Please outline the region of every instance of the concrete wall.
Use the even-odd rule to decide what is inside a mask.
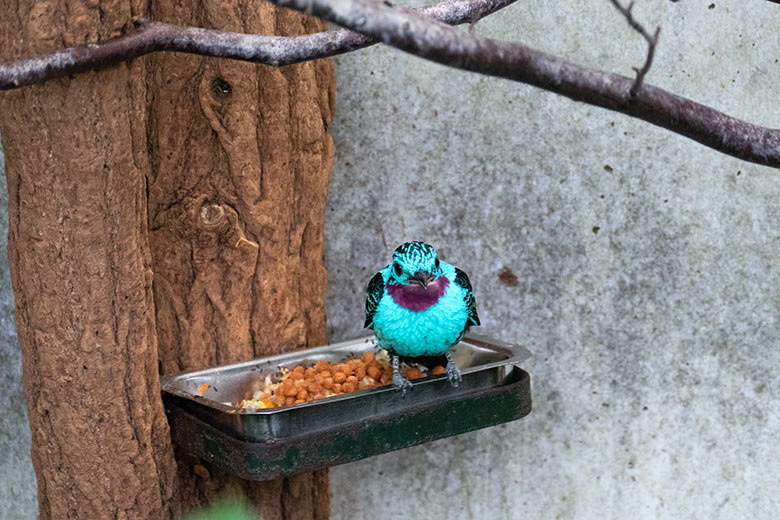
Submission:
[[[21,352],[19,351],[13,317],[13,297],[7,255],[7,232],[8,228],[7,201],[7,193],[2,146],[0,145],[0,311],[0,390],[0,462],[0,518],[15,519],[35,518],[37,507],[36,491],[37,487],[30,457],[30,448],[31,438],[26,405],[22,384]]]
[[[535,410],[521,421],[332,469],[333,518],[579,518],[771,518],[780,504],[780,391],[774,367],[780,365],[780,267],[780,172],[738,161],[647,124],[521,85],[446,69],[386,48],[376,47],[338,58],[337,117],[333,126],[338,155],[331,184],[326,229],[330,339],[339,340],[361,333],[365,284],[400,242],[423,238],[471,275],[485,331],[524,344],[536,354],[525,366],[532,373]],[[764,0],[681,2],[644,0],[635,8],[638,19],[663,27],[655,64],[647,81],[762,125],[780,127],[780,7]],[[606,0],[556,2],[526,0],[476,25],[478,34],[522,42],[585,64],[628,74],[644,60],[645,46]],[[0,510],[9,518],[32,517],[34,482],[28,462],[29,438],[19,380],[19,359],[12,330],[7,266],[3,262],[0,344],[2,388],[0,424]],[[505,267],[517,276],[517,286],[504,284],[498,276]]]
[[[780,363],[780,172],[735,160],[651,125],[511,82],[452,71],[383,47],[337,58],[337,115],[333,129],[338,156],[331,185],[326,233],[331,339],[342,339],[360,333],[365,284],[401,241],[424,238],[472,276],[484,329],[527,346],[535,355],[526,365],[532,375],[535,410],[521,421],[332,469],[333,518],[479,518],[655,519],[660,518],[774,518],[780,505],[780,393],[776,368]],[[651,28],[662,24],[661,43],[647,81],[759,124],[780,127],[780,7],[764,1],[675,2],[640,0],[635,14]],[[524,0],[476,26],[478,34],[522,42],[585,64],[630,75],[644,59],[645,46],[606,0],[555,2]],[[505,266],[518,277],[518,286],[502,284],[498,275]]]

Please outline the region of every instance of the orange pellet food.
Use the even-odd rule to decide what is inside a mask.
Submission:
[[[419,368],[415,367],[412,367],[406,370],[406,378],[409,379],[416,379],[422,377],[423,375]]]
[[[442,374],[445,372],[445,368],[443,366],[439,365],[433,367],[432,372],[433,375],[437,375]]]
[[[377,356],[371,352],[365,352],[358,358],[350,359],[335,363],[320,360],[311,365],[297,365],[283,370],[280,377],[266,376],[266,382],[259,391],[241,402],[238,406],[251,410],[258,408],[271,408],[291,405],[342,394],[371,388],[392,383],[393,370],[386,355]],[[414,379],[428,375],[416,367],[409,367],[402,364],[402,371],[407,379]],[[444,367],[437,366],[430,373],[440,374],[445,371]],[[208,387],[199,389],[202,393]]]

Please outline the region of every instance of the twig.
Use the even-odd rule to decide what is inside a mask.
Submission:
[[[466,31],[459,31],[439,23],[369,0],[269,0],[280,5],[299,10],[305,2],[313,2],[313,14],[323,19],[365,34],[420,57],[457,68],[518,81],[560,94],[574,100],[620,112],[646,121],[697,141],[715,150],[750,162],[780,168],[780,131],[751,124],[729,116],[707,106],[646,84],[631,103],[626,103],[625,94],[635,81],[628,77],[582,66],[520,44],[475,37]]]
[[[468,33],[473,34],[477,23],[490,13],[483,13],[481,14],[477,14],[470,22],[468,26]]]
[[[136,22],[136,29],[125,35],[101,42],[61,50],[47,55],[0,65],[0,90],[6,90],[46,81],[74,73],[103,68],[157,51],[171,51],[234,59],[275,66],[282,66],[337,55],[373,45],[376,41],[369,37],[346,30],[339,30],[295,37],[261,36],[179,26],[160,22],[151,22],[141,19]],[[418,13],[452,25],[467,23],[493,13],[517,0],[450,0],[436,5],[418,9]]]
[[[651,36],[643,26],[633,17],[632,12],[635,3],[633,0],[624,8],[618,0],[610,0],[613,5],[621,12],[626,19],[629,25],[643,37],[648,42],[648,51],[645,62],[642,68],[632,67],[636,74],[636,78],[629,91],[629,100],[635,100],[645,76],[651,67],[660,32],[660,25],[656,28],[655,33]]]

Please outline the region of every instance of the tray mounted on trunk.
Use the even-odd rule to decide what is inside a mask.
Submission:
[[[234,406],[253,394],[267,374],[278,374],[282,368],[313,364],[317,361],[339,362],[378,350],[373,336],[221,367],[163,377],[161,381],[173,442],[206,460],[225,466],[241,477],[254,480],[269,480],[296,473],[340,464],[518,419],[531,412],[530,376],[518,366],[531,355],[525,348],[470,334],[453,349],[453,358],[464,374],[460,386],[454,389],[443,374],[413,380],[414,386],[404,397],[390,385],[367,389],[293,405],[246,412]]]

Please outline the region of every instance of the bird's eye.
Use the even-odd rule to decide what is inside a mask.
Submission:
[[[394,271],[396,275],[400,277],[403,273],[403,270],[399,263],[395,263],[394,266]]]
[[[440,267],[440,262],[438,258],[436,258],[435,261],[435,268],[438,270]]]

